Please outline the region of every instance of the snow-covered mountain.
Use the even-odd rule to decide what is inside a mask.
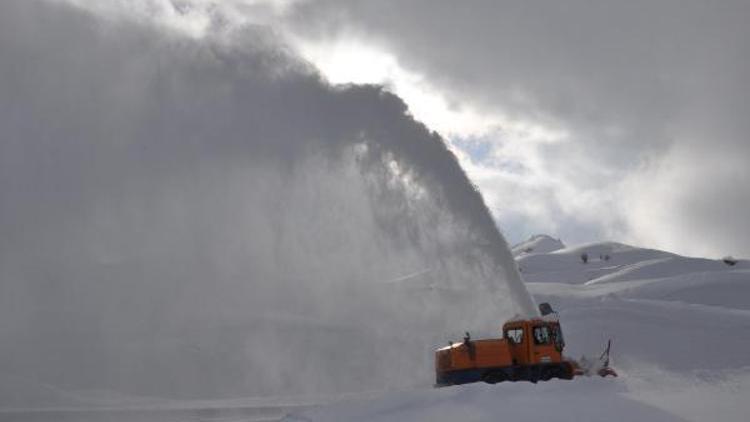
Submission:
[[[548,301],[559,311],[567,343],[566,354],[573,357],[597,354],[609,338],[613,339],[612,362],[620,375],[617,379],[577,378],[572,381],[555,380],[537,384],[524,383],[478,384],[446,388],[391,392],[305,411],[287,420],[430,421],[455,420],[470,421],[511,420],[515,422],[545,420],[568,421],[591,420],[624,421],[745,421],[750,411],[750,261],[744,260],[728,261],[686,257],[663,251],[640,248],[613,242],[600,242],[566,248],[560,241],[548,236],[536,236],[512,249],[528,288],[538,302]]]
[[[536,254],[542,254],[551,252],[565,248],[565,246],[561,240],[553,238],[550,236],[541,234],[532,236],[531,238],[512,247],[512,253],[515,258]]]

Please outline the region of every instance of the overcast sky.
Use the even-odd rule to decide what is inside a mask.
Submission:
[[[417,117],[446,136],[474,181],[478,184],[502,229],[513,242],[535,232],[547,232],[571,243],[607,239],[619,240],[691,254],[715,256],[730,254],[750,257],[750,171],[746,168],[750,154],[749,130],[750,74],[750,1],[473,1],[463,2],[432,0],[388,1],[324,0],[296,2],[283,9],[282,25],[309,59],[337,82],[383,82],[406,100]]]
[[[206,28],[250,22],[269,26],[334,83],[380,83],[404,99],[414,116],[445,137],[471,178],[481,190],[498,223],[512,243],[539,231],[561,237],[569,243],[611,239],[690,254],[717,257],[729,254],[750,257],[750,193],[748,104],[750,96],[750,1],[561,1],[321,0],[146,0],[107,2],[69,0],[90,7],[141,13],[145,18],[158,15],[175,26],[199,36]]]

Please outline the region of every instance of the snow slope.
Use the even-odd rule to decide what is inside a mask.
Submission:
[[[566,355],[573,357],[598,355],[608,338],[613,339],[612,362],[620,375],[617,379],[579,378],[572,381],[553,380],[545,383],[503,383],[496,385],[478,384],[432,389],[430,367],[422,362],[411,362],[424,375],[412,389],[360,392],[330,395],[248,398],[228,400],[183,401],[120,396],[104,392],[62,390],[43,385],[50,406],[40,411],[6,407],[0,411],[0,419],[42,422],[64,420],[161,421],[327,421],[486,421],[507,420],[515,422],[547,420],[563,421],[747,421],[750,410],[750,261],[740,260],[732,267],[718,260],[685,257],[662,251],[639,248],[609,241],[566,248],[552,245],[548,236],[538,236],[527,242],[543,247],[515,255],[529,290],[538,302],[549,301],[559,312],[567,342]],[[486,307],[490,301],[479,304],[475,297],[458,291],[444,291],[421,281],[419,272],[406,282],[400,279],[382,285],[392,293],[416,298],[438,294],[455,317],[462,316],[473,332],[469,307]],[[17,379],[17,391],[0,391],[0,396],[9,403],[25,389],[40,389],[32,380]],[[388,342],[377,354],[405,353],[403,342]],[[451,335],[446,332],[421,336],[447,341]],[[424,346],[425,359],[430,360],[433,344]],[[315,333],[321,329],[308,323],[305,327]],[[580,257],[584,252],[590,257],[585,265]],[[347,372],[356,375],[359,369],[346,367]]]
[[[514,421],[549,420],[564,421],[597,420],[620,421],[746,421],[750,410],[750,262],[741,260],[733,267],[717,260],[685,257],[662,251],[639,248],[612,242],[603,242],[572,247],[514,253],[530,290],[538,302],[549,301],[559,311],[567,342],[566,354],[575,357],[597,355],[609,337],[613,339],[612,361],[621,376],[616,379],[578,378],[572,381],[554,381],[536,384],[525,383],[479,384],[437,389],[428,388],[388,392],[310,409],[288,416],[287,421],[388,421],[392,420],[429,421],[455,420],[470,421],[510,420]],[[545,238],[531,238],[528,244],[549,242]],[[583,252],[589,256],[585,265],[581,259]]]

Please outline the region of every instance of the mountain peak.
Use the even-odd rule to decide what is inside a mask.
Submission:
[[[512,247],[513,256],[517,258],[522,256],[540,253],[548,253],[565,248],[564,244],[560,239],[556,239],[546,234],[537,234],[532,236],[527,240]]]

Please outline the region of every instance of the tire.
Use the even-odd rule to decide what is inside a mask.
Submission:
[[[550,367],[546,367],[541,369],[540,374],[540,380],[543,381],[549,381],[553,376],[554,369]]]
[[[488,384],[495,384],[506,380],[506,377],[504,373],[500,371],[489,371],[482,375],[482,381]]]
[[[528,373],[528,380],[532,383],[536,384],[538,381],[540,377],[540,368],[536,367],[530,367]]]

